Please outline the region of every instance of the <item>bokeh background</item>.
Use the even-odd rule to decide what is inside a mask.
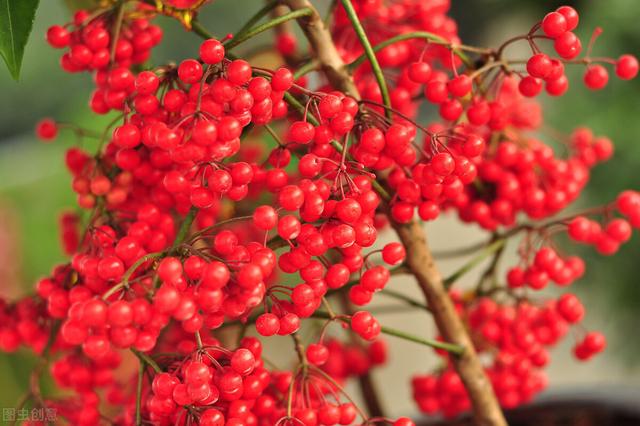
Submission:
[[[77,141],[67,132],[53,144],[38,143],[33,135],[33,125],[43,115],[97,129],[109,118],[97,120],[88,113],[87,100],[92,84],[88,75],[69,76],[58,68],[59,53],[47,47],[43,35],[49,25],[69,21],[69,4],[78,4],[84,0],[43,0],[36,16],[33,34],[26,49],[20,82],[14,82],[4,67],[0,67],[0,295],[10,298],[32,291],[35,280],[49,271],[52,265],[63,259],[57,232],[58,212],[74,207],[74,199],[63,163],[63,151]],[[638,261],[640,257],[640,239],[637,235],[614,258],[603,258],[574,246],[569,250],[583,254],[589,265],[586,277],[571,288],[582,297],[588,308],[585,327],[606,331],[610,341],[607,353],[588,364],[577,363],[570,355],[571,338],[554,351],[552,364],[549,370],[550,386],[547,397],[563,393],[590,392],[638,396],[640,385],[640,340],[637,336],[640,325],[640,284],[638,280]],[[582,66],[570,70],[571,88],[562,99],[545,99],[545,118],[549,126],[562,132],[569,132],[578,125],[587,124],[599,135],[608,135],[615,142],[616,152],[612,161],[596,168],[590,185],[578,205],[592,205],[610,201],[623,188],[640,189],[640,119],[640,79],[622,83],[614,77],[605,89],[596,93],[590,92],[581,84]],[[562,4],[570,3],[580,11],[581,20],[578,33],[585,41],[597,25],[605,30],[595,45],[594,55],[640,54],[640,3],[636,0],[590,0],[566,2],[530,0],[453,0],[451,15],[458,21],[462,37],[467,44],[496,45],[502,40],[525,31],[548,11]],[[416,412],[410,394],[409,378],[413,372],[426,372],[436,361],[428,349],[394,339],[388,366],[375,374],[375,381],[388,398],[384,405],[394,414]],[[202,13],[201,21],[216,34],[223,35],[238,29],[251,11],[260,8],[261,0],[217,0]],[[26,389],[28,371],[34,361],[28,354],[15,356],[0,355],[0,407],[13,407]],[[198,38],[183,31],[176,22],[161,18],[166,40],[152,53],[155,61],[179,60],[197,54]],[[445,218],[427,227],[435,249],[455,248],[484,239],[483,234],[474,227],[461,226],[452,218]],[[424,335],[435,335],[430,320],[423,312],[406,312],[381,315],[382,323]],[[392,285],[399,290],[419,297],[410,278],[397,278]],[[454,270],[463,260],[441,262],[445,273]],[[270,40],[267,34],[255,43],[260,46]],[[318,5],[326,4],[329,0],[317,0]],[[386,307],[392,302],[380,300]],[[472,274],[465,281],[474,282]]]

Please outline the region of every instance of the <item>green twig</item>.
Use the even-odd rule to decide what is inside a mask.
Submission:
[[[171,249],[174,250],[181,244],[185,241],[198,210],[194,207],[192,207],[184,219],[179,229],[173,244]]]
[[[284,92],[284,99],[287,103],[298,111],[303,116],[305,112],[305,107],[289,92]],[[307,121],[316,126],[320,124],[319,120],[310,112],[307,112]]]
[[[358,17],[356,12],[350,0],[340,0],[364,49],[366,56],[370,63],[382,96],[383,103],[386,107],[391,108],[391,102],[388,88],[380,65],[376,57],[375,52]],[[390,109],[385,109],[385,116],[391,120],[392,116]]]
[[[145,364],[141,359],[139,367],[137,384],[136,393],[136,402],[135,421],[136,426],[142,425],[142,409],[141,411],[142,393],[143,382],[144,376]]]
[[[500,238],[485,247],[484,249],[451,275],[443,280],[445,287],[449,287],[461,277],[490,256],[502,249],[506,242],[505,238]]]
[[[432,43],[447,46],[451,46],[451,43],[445,39],[435,34],[428,32],[419,31],[407,33],[397,35],[382,42],[373,47],[373,51],[377,52],[391,45],[401,41],[416,39],[425,39]],[[368,59],[368,55],[364,53],[346,66],[351,70],[353,70],[359,66]],[[467,55],[458,49],[453,48],[453,53],[457,56],[469,67],[473,67],[473,63]]]
[[[456,355],[461,355],[464,351],[464,347],[454,344],[438,341],[438,340],[422,338],[403,331],[388,327],[382,326],[380,331],[384,334],[397,337],[409,341],[449,352]],[[332,319],[329,313],[320,311],[316,311],[312,316],[317,318]],[[340,318],[344,321],[348,322],[348,320]]]
[[[198,35],[204,39],[208,39],[215,38],[215,36],[206,29],[197,19],[193,19],[192,23],[191,24],[191,31]]]
[[[167,253],[164,251],[162,252],[156,252],[148,254],[140,258],[127,270],[123,276],[121,281],[117,284],[112,287],[106,292],[103,294],[102,299],[107,300],[114,294],[120,290],[124,288],[128,288],[129,284],[129,280],[131,276],[141,265],[150,260],[153,260],[162,257]]]
[[[136,355],[142,364],[145,364],[149,366],[158,374],[163,372],[159,365],[149,356],[141,352],[134,348],[129,349]]]
[[[319,66],[319,64],[316,59],[311,59],[303,65],[296,70],[293,75],[294,81],[307,74],[310,72],[317,70]]]
[[[250,29],[265,16],[279,4],[279,0],[273,0],[268,2],[257,12],[236,32],[234,33],[234,37],[240,37]]]
[[[387,296],[404,302],[411,306],[429,311],[431,310],[427,305],[419,302],[415,300],[411,297],[390,289],[386,288],[382,290],[379,293]]]
[[[271,20],[263,24],[250,28],[242,34],[238,35],[224,43],[226,49],[230,50],[245,41],[261,33],[284,23],[291,20],[306,16],[310,16],[313,12],[310,8],[304,8],[302,9],[296,10]]]

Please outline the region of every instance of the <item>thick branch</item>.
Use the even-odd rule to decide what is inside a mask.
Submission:
[[[465,348],[464,353],[459,356],[452,356],[453,363],[465,386],[472,403],[476,422],[480,426],[505,426],[507,425],[492,387],[478,358],[472,343],[462,321],[456,312],[453,304],[445,288],[442,277],[435,263],[429,248],[424,230],[418,222],[413,221],[409,225],[394,224],[395,229],[406,248],[407,256],[407,265],[416,278],[432,312],[437,325],[445,341],[460,345]],[[354,83],[334,45],[331,35],[315,9],[313,14],[298,20],[314,51],[326,76],[334,87],[358,99],[360,96]],[[286,4],[293,10],[314,7],[308,0],[285,0]]]
[[[332,37],[320,15],[309,0],[284,0],[291,10],[298,10],[306,8],[312,8],[313,12],[310,16],[300,17],[298,21],[307,38],[324,74],[335,88],[359,99],[359,93],[352,79],[333,42]]]
[[[480,426],[507,426],[506,422],[490,382],[486,375],[463,323],[458,315],[445,287],[444,282],[430,251],[424,230],[418,222],[414,221],[406,225],[394,223],[394,227],[406,249],[407,255],[406,263],[415,276],[431,310],[439,330],[445,341],[457,344],[465,348],[464,353],[458,357],[452,357],[452,361],[456,370],[461,378],[472,402],[476,424]]]

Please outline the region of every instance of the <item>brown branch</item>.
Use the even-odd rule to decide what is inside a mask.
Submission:
[[[284,0],[291,10],[297,10],[305,8],[311,8],[314,12],[311,16],[299,18],[298,22],[310,44],[311,47],[320,64],[322,70],[329,81],[337,90],[340,90],[358,99],[360,98],[359,93],[353,81],[345,64],[342,60],[335,46],[331,35],[320,15],[310,1],[306,0]]]
[[[458,315],[444,285],[442,276],[435,263],[429,248],[423,227],[416,220],[408,224],[394,224],[394,228],[406,248],[407,256],[406,263],[418,282],[427,302],[430,307],[439,330],[445,340],[462,346],[466,349],[461,356],[452,357],[453,363],[465,386],[473,406],[475,421],[478,426],[506,426],[507,424],[492,387],[477,356],[471,340],[461,319]],[[343,91],[356,99],[360,99],[360,95],[333,42],[331,35],[317,11],[309,0],[283,0],[293,10],[308,7],[314,10],[313,14],[298,20],[317,58],[326,77],[335,88]]]
[[[418,222],[413,221],[408,224],[400,224],[394,223],[394,228],[405,246],[407,254],[406,263],[415,276],[432,312],[438,328],[445,341],[463,346],[465,350],[461,356],[451,358],[456,370],[464,383],[473,406],[475,421],[478,426],[507,426],[506,422],[490,382],[487,377],[464,325],[456,311],[454,305],[445,288],[442,276],[435,263],[429,248],[425,232]]]

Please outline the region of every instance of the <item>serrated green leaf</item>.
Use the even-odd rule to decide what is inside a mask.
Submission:
[[[25,46],[32,28],[36,10],[40,0],[0,0],[0,52],[13,78],[18,81]]]

